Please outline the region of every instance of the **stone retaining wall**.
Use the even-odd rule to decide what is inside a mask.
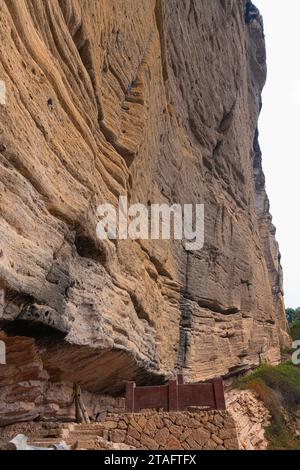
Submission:
[[[156,449],[173,450],[187,450],[191,449],[196,450],[234,450],[239,448],[234,420],[226,411],[206,411],[194,413],[188,412],[153,412],[133,414],[109,414],[106,420],[101,423],[104,428],[103,436],[106,440],[118,443],[123,443],[141,449],[158,450]]]

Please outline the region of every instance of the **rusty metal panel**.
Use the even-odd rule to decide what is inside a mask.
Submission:
[[[214,395],[213,385],[210,383],[203,383],[201,384],[188,384],[178,385],[179,409],[182,410],[186,409],[192,406],[200,406],[207,407],[211,409],[214,409],[216,405]]]
[[[224,395],[223,382],[221,378],[217,378],[201,383],[196,383],[184,384],[183,377],[180,376],[175,379],[169,381],[168,385],[156,386],[151,386],[137,387],[134,382],[127,383],[126,390],[126,412],[137,412],[143,409],[161,409],[167,411],[183,411],[195,406],[201,409],[225,409],[225,400]]]
[[[168,394],[168,384],[163,386],[154,386],[136,387],[134,394],[135,395],[134,400],[134,406],[135,410],[148,409],[154,409],[161,408],[167,411],[169,407]]]

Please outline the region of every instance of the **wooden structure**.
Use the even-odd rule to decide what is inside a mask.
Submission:
[[[138,412],[145,409],[161,409],[164,411],[182,411],[191,409],[195,407],[199,409],[210,410],[225,410],[225,404],[224,391],[222,378],[217,378],[201,383],[184,383],[183,375],[177,375],[176,379],[170,380],[167,385],[155,386],[136,386],[135,382],[128,382],[126,385],[126,403],[125,401],[126,412]]]

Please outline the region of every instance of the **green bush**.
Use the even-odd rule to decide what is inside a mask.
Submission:
[[[291,308],[287,308],[285,312],[286,312],[286,317],[289,323],[290,324],[291,324],[295,321],[300,321],[300,307],[299,307],[295,309]]]

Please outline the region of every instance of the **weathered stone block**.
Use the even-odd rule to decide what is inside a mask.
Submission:
[[[182,449],[182,446],[180,442],[175,436],[171,435],[170,435],[165,446],[166,449],[171,450],[178,450]]]
[[[159,445],[155,440],[144,434],[142,434],[140,441],[142,446],[150,450],[155,450],[159,449]]]
[[[132,437],[137,440],[140,440],[141,438],[141,433],[137,431],[137,429],[130,424],[128,427],[128,435]]]
[[[128,427],[126,422],[124,420],[120,420],[118,423],[117,427],[119,428],[117,429],[121,429],[124,430],[128,428],[126,427]]]
[[[210,437],[210,433],[200,428],[198,428],[192,432],[192,437],[202,448],[207,443]]]
[[[222,439],[215,434],[212,434],[211,437],[211,439],[219,445],[223,445],[223,439]]]
[[[170,432],[168,428],[164,427],[164,428],[159,429],[156,433],[154,438],[156,442],[157,442],[159,446],[164,446],[168,438],[169,438]]]
[[[124,430],[123,430],[116,429],[109,432],[109,436],[111,441],[117,443],[123,443],[125,440],[126,435],[126,431]]]
[[[231,450],[238,450],[239,448],[237,439],[225,439],[224,441],[224,445],[226,449]]]
[[[118,424],[116,421],[108,420],[104,422],[104,427],[107,429],[113,429],[117,428]]]
[[[178,439],[181,435],[183,431],[184,427],[182,426],[178,426],[174,424],[169,428],[169,429],[172,435],[173,435]]]

